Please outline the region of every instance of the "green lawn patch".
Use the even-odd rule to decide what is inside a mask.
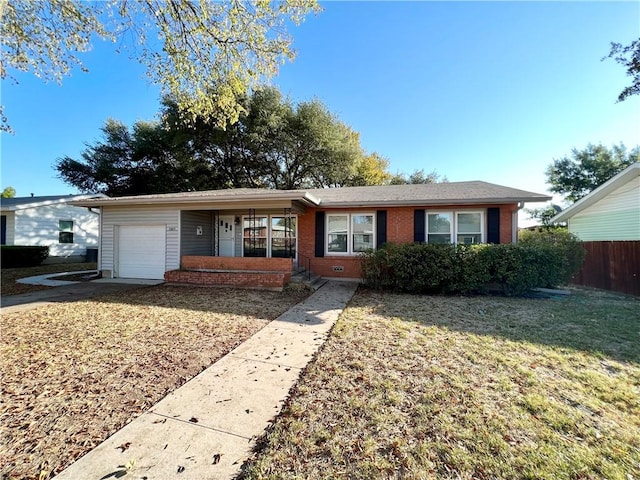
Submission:
[[[326,344],[302,376],[283,411],[258,446],[258,454],[244,467],[243,479],[283,478],[524,479],[640,479],[640,299],[595,291],[575,290],[571,297],[560,299],[418,296],[360,291],[340,318]]]

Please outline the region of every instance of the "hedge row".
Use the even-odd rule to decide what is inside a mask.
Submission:
[[[38,266],[49,256],[49,246],[8,246],[4,245],[0,247],[1,258],[0,259],[2,268],[16,268]]]
[[[383,248],[363,254],[362,270],[364,283],[371,288],[416,293],[484,293],[497,288],[507,295],[521,295],[536,287],[554,287],[567,283],[580,268],[584,257],[584,250],[579,241],[568,237],[560,241],[546,241],[524,242],[520,244],[482,245],[386,244]]]

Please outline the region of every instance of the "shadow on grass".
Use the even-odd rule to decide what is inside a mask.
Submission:
[[[481,335],[499,336],[510,340],[583,351],[607,358],[640,364],[640,298],[607,292],[575,288],[570,296],[564,298],[542,299],[477,296],[473,297],[417,296],[374,292],[363,290],[360,298],[377,314],[429,325],[441,326],[449,329]]]

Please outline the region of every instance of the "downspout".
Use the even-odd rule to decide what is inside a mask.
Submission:
[[[520,202],[517,204],[517,208],[512,214],[512,244],[516,244],[518,240],[518,212],[525,206],[524,202]]]

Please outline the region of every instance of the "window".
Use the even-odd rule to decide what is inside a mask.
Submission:
[[[452,226],[453,228],[452,215],[450,212],[437,212],[427,214],[427,243],[435,243],[442,244],[451,243],[452,237]]]
[[[457,212],[427,212],[426,218],[427,226],[426,240],[428,243],[445,244],[451,243],[468,244],[472,244],[483,243],[485,230],[484,225],[484,212],[461,211]]]
[[[297,233],[296,217],[271,217],[271,257],[286,258],[296,258],[296,231]]]
[[[457,243],[466,244],[475,244],[483,242],[483,230],[482,226],[483,222],[483,216],[481,212],[459,212],[456,214],[457,234]]]
[[[260,257],[293,258],[297,258],[297,217],[293,216],[289,217],[280,215],[268,216],[256,216],[253,220],[249,217],[243,217],[243,257]]]
[[[59,243],[74,243],[73,226],[73,221],[67,220],[59,220]]]
[[[326,246],[327,254],[354,254],[375,248],[375,232],[374,215],[367,213],[357,214],[333,214],[327,215],[327,229]]]
[[[244,257],[267,257],[267,237],[268,221],[267,217],[260,217],[258,216],[253,219],[245,217],[243,227],[243,241]]]

